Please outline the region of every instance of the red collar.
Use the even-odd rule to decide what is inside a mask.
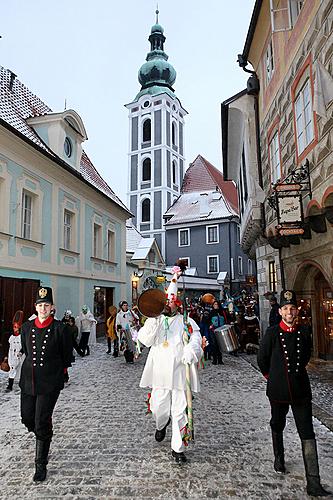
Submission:
[[[34,321],[35,325],[37,328],[45,328],[49,326],[53,321],[53,316],[49,316],[49,318],[48,318],[42,323],[38,320],[38,316]]]
[[[297,328],[297,326],[296,325],[288,326],[282,319],[279,325],[281,329],[285,332],[294,332]]]

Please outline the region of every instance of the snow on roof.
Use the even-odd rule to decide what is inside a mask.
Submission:
[[[138,230],[133,224],[131,220],[126,221],[126,251],[130,253],[134,253],[138,246],[142,238],[141,234]]]
[[[54,113],[42,100],[31,92],[11,71],[0,66],[0,118],[17,131],[23,135],[35,145],[39,147],[57,160],[59,160],[59,158],[38,135],[33,128],[27,122],[28,118]],[[104,179],[102,178],[85,152],[83,151],[81,159],[80,172],[82,178],[100,191],[123,209],[129,212],[128,208],[124,204],[116,195]]]
[[[227,201],[222,193],[215,191],[206,191],[202,192],[196,191],[195,192],[183,193],[168,210],[165,215],[167,218],[172,217],[164,225],[167,226],[188,222],[205,221],[210,220],[227,218],[231,216],[238,216],[237,212]],[[201,195],[207,195],[207,197]]]
[[[139,244],[132,257],[132,260],[143,260],[147,258],[150,251],[154,243],[155,239],[153,238],[142,238]]]

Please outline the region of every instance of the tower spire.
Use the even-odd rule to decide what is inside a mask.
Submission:
[[[156,16],[156,24],[160,23],[159,22],[158,17],[159,11],[158,7],[158,3],[157,2],[156,12],[155,10]]]

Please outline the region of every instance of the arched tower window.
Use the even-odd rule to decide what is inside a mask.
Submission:
[[[172,165],[172,180],[173,184],[177,184],[177,164],[175,160],[173,160]]]
[[[151,121],[150,119],[146,119],[143,124],[143,142],[147,142],[151,141]]]
[[[177,145],[177,126],[175,122],[172,122],[172,145]]]
[[[151,203],[149,198],[147,198],[143,200],[141,208],[141,221],[144,222],[150,222],[150,207]]]
[[[150,181],[151,179],[151,160],[150,158],[146,158],[143,162],[142,167],[142,181]]]

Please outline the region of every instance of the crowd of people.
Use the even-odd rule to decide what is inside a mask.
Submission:
[[[298,312],[295,292],[291,290],[282,290],[279,305],[275,297],[271,299],[270,325],[259,343],[259,322],[255,309],[255,302],[244,295],[236,310],[232,300],[219,301],[212,296],[199,302],[180,302],[177,291],[177,281],[183,270],[176,266],[173,277],[166,293],[162,293],[162,306],[158,313],[151,316],[142,323],[139,311],[135,308],[130,309],[126,301],[120,302],[118,312],[115,306],[109,306],[109,317],[106,323],[107,353],[117,358],[122,352],[126,363],[132,363],[140,355],[142,346],[146,346],[149,351],[139,386],[150,390],[148,405],[155,422],[155,440],[160,443],[166,437],[167,426],[171,426],[171,454],[176,463],[182,464],[187,461],[184,450],[193,433],[192,393],[200,391],[198,369],[201,359],[212,360],[212,365],[223,364],[222,346],[218,340],[224,327],[233,327],[238,341],[230,352],[235,355],[239,352],[249,352],[249,347],[255,346],[258,353],[258,365],[267,382],[267,394],[271,407],[271,428],[274,457],[274,470],[282,474],[286,472],[284,456],[283,432],[288,411],[292,409],[301,441],[307,484],[307,494],[314,496],[326,496],[330,494],[320,484],[317,448],[312,420],[311,389],[306,367],[311,355],[311,332],[308,326],[302,326],[297,323]],[[81,358],[90,355],[89,345],[96,340],[96,319],[85,304],[76,319],[68,309],[60,322],[55,317],[52,288],[39,286],[35,304],[36,314],[22,325],[23,312],[18,310],[13,319],[13,332],[9,340],[8,367],[9,374],[6,392],[12,391],[15,378],[19,378],[21,393],[21,420],[29,432],[34,432],[36,439],[35,466],[34,482],[40,482],[46,479],[49,450],[53,434],[52,415],[60,393],[68,379],[68,369],[75,360],[73,349]]]

